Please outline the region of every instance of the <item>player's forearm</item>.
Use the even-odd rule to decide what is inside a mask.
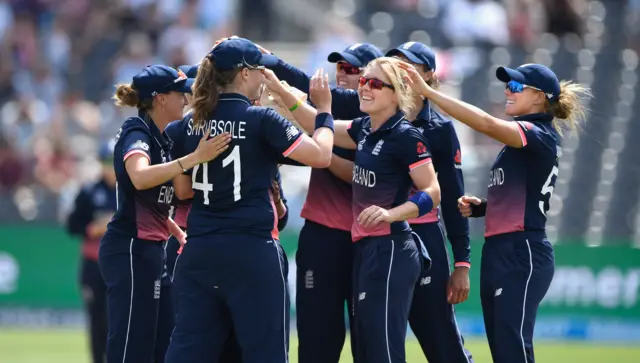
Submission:
[[[197,164],[197,160],[196,154],[192,153],[184,157],[167,163],[152,165],[148,165],[130,170],[127,168],[132,183],[137,190],[144,190],[152,188],[165,183],[183,173],[182,166],[187,170],[192,168]]]
[[[350,184],[351,184],[353,176],[353,162],[333,154],[331,160],[329,167],[329,171],[340,179]]]
[[[436,90],[431,90],[427,95],[423,95],[434,103],[446,113],[457,120],[465,124],[473,129],[482,133],[488,133],[492,125],[494,118],[483,110],[477,107],[460,100],[456,99]]]
[[[406,221],[407,220],[417,218],[419,215],[419,208],[415,203],[411,202],[405,202],[403,204],[393,208],[388,211],[389,215],[391,218],[392,222]]]

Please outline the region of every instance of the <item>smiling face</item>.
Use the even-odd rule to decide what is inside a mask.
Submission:
[[[360,110],[365,113],[372,114],[383,112],[390,109],[394,110],[398,108],[398,101],[394,90],[388,87],[381,87],[380,89],[376,89],[376,87],[371,87],[370,82],[368,82],[363,85],[359,84],[358,91],[360,98]],[[391,84],[391,81],[378,65],[367,67],[362,76],[367,79],[379,80],[387,84]]]
[[[504,92],[506,98],[505,111],[506,115],[511,116],[516,116],[535,113],[543,112],[546,101],[544,95],[541,91],[528,87],[524,87],[521,92],[511,92],[507,86]]]
[[[169,118],[169,116],[171,120],[177,120],[182,118],[184,108],[187,104],[187,100],[184,93],[177,92],[173,91],[165,94],[157,94],[155,102],[160,104],[162,108],[162,112]]]
[[[352,65],[344,61],[340,61],[336,63],[336,83],[340,88],[358,90],[358,84],[359,78],[363,73],[359,68]]]

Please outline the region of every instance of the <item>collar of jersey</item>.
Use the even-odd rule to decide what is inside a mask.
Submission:
[[[156,141],[163,150],[168,150],[171,146],[155,124],[149,115],[143,110],[138,110],[138,116],[149,129],[152,135]]]
[[[423,102],[423,107],[417,115],[415,121],[420,121],[427,122],[430,120],[431,116],[431,111],[430,104],[427,98]]]
[[[221,93],[219,97],[219,101],[238,101],[248,103],[246,104],[251,105],[251,103],[249,99],[245,96],[237,93]]]
[[[533,113],[535,114],[530,114],[513,117],[515,121],[531,121],[548,122],[552,121],[554,118],[554,116],[550,114],[544,113]]]
[[[372,132],[385,131],[390,130],[397,126],[401,121],[405,119],[404,114],[400,111],[393,116],[383,123],[383,124],[379,129],[375,130],[371,130]],[[368,127],[371,128],[371,121],[369,117],[368,123]]]

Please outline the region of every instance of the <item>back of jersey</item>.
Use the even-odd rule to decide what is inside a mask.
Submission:
[[[185,155],[195,150],[204,132],[212,137],[225,132],[232,134],[232,140],[227,150],[209,163],[198,165],[191,170],[192,186],[195,193],[191,211],[188,218],[188,232],[190,236],[215,233],[220,234],[255,234],[269,238],[273,237],[272,231],[277,228],[277,215],[269,193],[271,183],[276,174],[278,160],[281,155],[288,156],[302,141],[302,133],[288,121],[270,109],[252,106],[247,98],[238,94],[222,94],[215,110],[202,126],[194,127],[193,119],[189,121],[185,130],[186,135],[184,147]]]

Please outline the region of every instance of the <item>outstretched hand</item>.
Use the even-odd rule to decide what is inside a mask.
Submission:
[[[414,66],[414,65],[404,62],[400,62],[399,67],[408,73],[402,77],[405,84],[411,88],[415,92],[424,97],[428,97],[433,90],[426,82],[418,72]]]
[[[331,112],[331,107],[332,99],[331,90],[329,85],[328,74],[327,75],[321,67],[315,73],[310,80],[310,85],[309,89],[310,99],[316,107],[319,113],[324,112]]]

